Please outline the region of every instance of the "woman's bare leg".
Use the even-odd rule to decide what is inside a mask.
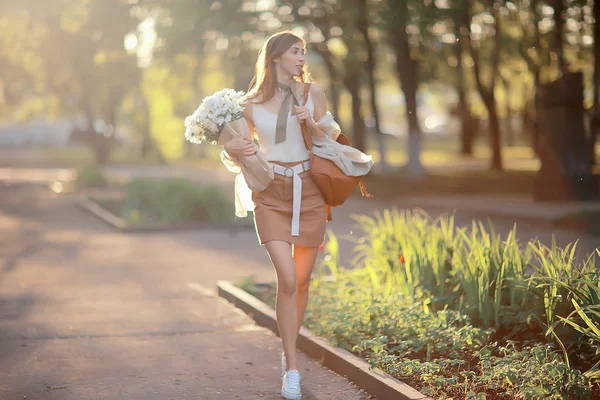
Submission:
[[[291,244],[281,241],[271,241],[264,243],[277,275],[277,286],[276,309],[277,321],[280,335],[286,357],[287,367],[288,370],[298,370],[298,365],[296,353],[296,347],[298,332],[298,321],[296,305],[298,289],[298,283]]]
[[[296,304],[297,308],[297,316],[298,320],[297,325],[299,331],[302,325],[303,320],[308,301],[310,281],[310,278],[315,264],[318,253],[318,247],[312,247],[294,246],[294,250],[293,254],[298,278],[298,287]]]

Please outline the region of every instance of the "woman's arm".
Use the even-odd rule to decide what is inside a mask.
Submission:
[[[322,88],[318,84],[312,83],[310,89],[310,93],[312,97],[314,106],[314,121],[318,121],[326,114],[327,110],[327,103],[325,94]]]
[[[244,118],[248,125],[249,133],[249,137],[234,138],[224,144],[224,156],[233,162],[237,161],[241,155],[248,156],[255,153],[254,144],[253,144],[255,129],[252,117],[252,104],[248,99],[244,104]]]

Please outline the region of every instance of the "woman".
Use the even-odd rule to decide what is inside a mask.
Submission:
[[[245,117],[252,132],[256,133],[262,151],[273,167],[275,179],[265,191],[252,193],[255,223],[260,244],[265,246],[277,274],[277,290],[276,309],[278,326],[283,345],[282,362],[282,382],[281,395],[287,399],[301,399],[300,380],[296,350],[297,339],[307,304],[310,278],[320,246],[324,239],[326,224],[326,208],[324,198],[310,176],[309,154],[304,143],[300,124],[305,122],[313,138],[323,138],[327,134],[319,128],[316,122],[326,114],[326,101],[324,93],[317,84],[310,85],[307,103],[303,104],[305,82],[310,79],[308,69],[305,63],[305,41],[288,31],[271,36],[260,51],[256,67],[256,73],[247,96]],[[250,138],[236,138],[224,144],[225,150],[232,159],[254,154],[255,148]]]

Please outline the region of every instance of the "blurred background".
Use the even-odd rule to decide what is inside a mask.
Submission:
[[[79,167],[83,165],[182,164],[208,168],[217,166],[220,148],[185,142],[183,120],[199,105],[203,97],[226,86],[247,91],[259,48],[272,33],[289,28],[308,41],[308,61],[315,80],[326,88],[330,109],[355,146],[373,155],[377,163],[372,175],[394,175],[417,178],[438,174],[452,173],[498,176],[499,171],[537,178],[545,188],[549,180],[565,179],[570,198],[598,198],[596,130],[598,123],[600,74],[595,66],[600,55],[599,29],[595,22],[600,6],[592,0],[403,0],[192,0],[25,0],[19,2],[0,0],[0,166]],[[587,189],[574,188],[569,182],[583,179]],[[537,198],[563,197],[539,192]]]

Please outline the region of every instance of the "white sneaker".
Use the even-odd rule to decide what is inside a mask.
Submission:
[[[281,357],[281,379],[283,379],[286,372],[286,357],[284,352],[282,352]]]
[[[301,378],[300,374],[298,370],[291,370],[286,372],[285,377],[284,375],[281,391],[281,396],[288,400],[301,400],[301,388],[300,386]]]

